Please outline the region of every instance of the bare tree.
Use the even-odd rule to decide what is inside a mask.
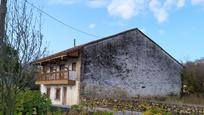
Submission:
[[[6,115],[10,115],[14,114],[16,101],[16,95],[25,88],[27,84],[28,84],[34,79],[34,75],[36,71],[35,67],[34,67],[30,64],[32,61],[37,59],[41,57],[45,54],[46,49],[43,44],[43,37],[41,31],[41,15],[40,13],[34,14],[32,7],[28,7],[26,1],[13,0],[9,2],[8,3],[8,9],[6,17],[5,27],[6,27],[5,31],[6,35],[4,38],[3,46],[3,54],[0,59],[0,92],[2,108],[0,108],[3,114]]]
[[[204,93],[204,74],[203,67],[204,69],[204,64],[202,61],[201,63],[202,59],[201,61],[189,62],[185,63],[185,68],[183,70],[182,75],[183,79],[183,83],[185,86],[184,90],[186,91],[183,93],[192,94],[200,94]]]

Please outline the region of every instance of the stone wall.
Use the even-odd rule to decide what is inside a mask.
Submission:
[[[85,46],[82,52],[82,60],[81,83],[81,95],[91,95],[103,97],[116,97],[123,96],[127,97],[146,96],[158,96],[175,95],[179,95],[181,88],[181,80],[180,73],[182,66],[163,50],[146,36],[138,30],[134,28],[134,30],[127,31],[110,37],[105,39]]]
[[[204,106],[200,105],[186,104],[170,103],[158,101],[145,100],[141,99],[120,99],[102,98],[85,97],[81,97],[81,104],[88,106],[86,107],[97,108],[108,108],[115,111],[131,111],[142,112],[153,109],[156,110],[158,110],[162,112],[169,112],[172,113],[168,115],[203,115],[204,113]]]

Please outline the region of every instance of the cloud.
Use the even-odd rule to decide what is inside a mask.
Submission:
[[[89,28],[91,29],[95,28],[96,24],[92,23],[93,24],[89,24]]]
[[[184,7],[185,3],[185,0],[178,0],[177,5],[178,8],[180,8]]]
[[[186,0],[47,0],[52,4],[57,4],[68,5],[77,3],[84,4],[89,7],[92,8],[104,8],[110,16],[118,17],[122,19],[127,20],[132,18],[135,16],[146,14],[149,10],[151,12],[156,19],[158,23],[162,23],[166,21],[168,19],[170,11],[176,8],[179,9],[185,6],[185,4]],[[204,4],[204,0],[191,0],[193,4]]]
[[[143,9],[144,4],[144,0],[112,0],[110,4],[108,5],[107,9],[109,14],[113,16],[118,16],[124,19],[129,19],[136,15],[138,15]]]
[[[186,0],[166,0],[162,2],[161,1],[163,0],[89,0],[89,5],[91,4],[92,8],[94,6],[95,8],[99,7],[103,7],[107,9],[107,11],[110,16],[114,16],[119,17],[126,20],[131,19],[131,18],[140,14],[146,13],[146,9],[148,8],[148,4],[150,10],[159,23],[163,23],[164,22],[168,19],[169,13],[173,7],[180,8],[184,7]]]
[[[168,15],[167,11],[163,8],[161,6],[160,2],[157,0],[151,0],[149,3],[149,7],[151,12],[152,10],[153,14],[159,23],[161,23],[165,21],[167,19]]]
[[[114,16],[120,17],[123,19],[129,19],[140,14],[145,14],[148,8],[148,5],[150,10],[159,23],[163,23],[164,22],[168,19],[169,13],[174,7],[179,8],[181,8],[185,6],[185,4],[186,0],[164,0],[166,1],[160,0],[109,0],[109,2],[106,1],[106,7],[109,14],[109,15]],[[105,0],[101,0],[103,1]]]
[[[199,4],[197,5],[202,4],[204,5],[204,0],[191,0],[192,4]]]
[[[93,8],[100,8],[106,6],[108,4],[108,0],[87,0],[88,7],[89,6]]]
[[[175,5],[177,8],[181,8],[184,7],[185,3],[185,0],[166,0],[164,3],[163,1],[163,5],[159,0],[150,0],[149,4],[149,8],[150,10],[153,14],[159,23],[163,23],[164,22],[168,19],[170,9],[171,10]]]
[[[79,2],[79,0],[48,0],[48,3],[53,4],[67,5],[74,4]]]

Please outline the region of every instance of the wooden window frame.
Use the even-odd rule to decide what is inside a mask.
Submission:
[[[73,62],[72,65],[72,71],[76,71],[76,62]]]
[[[46,89],[46,95],[49,99],[50,97],[51,89],[52,88],[48,87]]]
[[[55,100],[60,100],[61,94],[61,88],[56,88],[55,91],[56,89],[55,94]]]
[[[65,64],[60,64],[59,67],[59,71],[64,71],[65,69]]]
[[[45,66],[42,67],[42,72],[45,73],[47,73],[47,67]]]
[[[50,66],[49,68],[50,72],[49,70],[50,73],[54,72],[54,66]]]

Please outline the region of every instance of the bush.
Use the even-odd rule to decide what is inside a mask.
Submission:
[[[204,63],[191,62],[187,62],[185,65],[185,67],[182,72],[183,81],[182,79],[183,85],[183,91],[185,94],[189,94],[202,93],[204,92],[204,73],[203,69],[204,67]]]
[[[40,115],[44,115],[49,111],[51,106],[51,102],[47,97],[43,95],[38,91],[24,90],[26,91],[22,91],[17,95],[16,102],[16,109],[15,113],[18,115],[34,115],[32,114]]]
[[[88,108],[85,106],[81,104],[79,105],[72,105],[69,111],[69,115],[89,115]]]
[[[154,107],[155,108],[151,108],[144,112],[143,115],[172,115],[172,113],[168,112],[164,112],[162,109]]]
[[[113,113],[112,112],[108,112],[104,111],[105,112],[97,111],[95,113],[94,111],[92,115],[113,115]]]
[[[59,109],[57,109],[57,111],[52,112],[52,115],[62,115],[63,114],[63,110]]]
[[[99,111],[89,112],[88,109],[89,108],[85,106],[81,104],[79,105],[75,105],[71,106],[70,110],[68,115],[91,115],[89,114],[94,115],[113,115],[113,113],[111,112],[103,111]],[[94,108],[90,108],[89,109],[93,109]]]

